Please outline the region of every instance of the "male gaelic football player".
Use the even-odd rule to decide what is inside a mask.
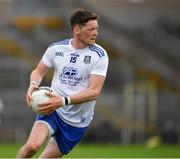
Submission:
[[[75,11],[70,18],[70,22],[72,29],[73,36],[72,39],[68,39],[54,43],[49,46],[36,68],[32,72],[30,78],[30,85],[27,94],[27,102],[30,108],[31,107],[30,102],[32,99],[31,93],[38,87],[49,68],[54,68],[54,74],[51,86],[55,93],[47,93],[47,95],[51,97],[49,101],[40,105],[40,115],[38,115],[32,129],[29,137],[26,143],[19,151],[16,158],[32,157],[47,140],[46,147],[40,156],[40,158],[58,158],[70,152],[75,145],[82,139],[93,117],[96,100],[100,93],[104,83],[108,66],[108,57],[106,51],[99,45],[95,43],[98,33],[98,19],[96,14],[89,11],[80,9]]]

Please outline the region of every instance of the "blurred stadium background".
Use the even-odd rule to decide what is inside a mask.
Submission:
[[[110,64],[107,79],[101,95],[97,103],[95,110],[95,118],[83,142],[94,142],[124,144],[144,144],[149,138],[157,136],[161,139],[162,143],[169,144],[180,144],[180,42],[180,0],[0,0],[0,104],[0,143],[6,142],[23,143],[28,136],[35,116],[26,106],[25,97],[26,91],[28,87],[30,73],[40,59],[46,49],[52,42],[72,37],[68,19],[72,10],[79,8],[85,8],[97,12],[100,17],[100,25],[98,42],[107,50],[110,58]],[[50,85],[50,81],[52,73],[50,72],[43,81],[42,85]]]

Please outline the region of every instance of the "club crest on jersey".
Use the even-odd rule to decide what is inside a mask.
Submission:
[[[91,62],[91,56],[85,56],[83,62],[86,64],[90,64]]]

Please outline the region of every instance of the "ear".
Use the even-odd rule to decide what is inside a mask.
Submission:
[[[80,32],[80,27],[77,25],[73,27],[73,31],[75,35],[78,35]]]

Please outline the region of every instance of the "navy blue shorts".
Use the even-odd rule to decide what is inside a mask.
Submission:
[[[51,115],[47,116],[41,115],[37,115],[36,122],[44,122],[48,127],[50,131],[51,135],[55,139],[59,149],[61,153],[65,154],[69,153],[70,150],[81,140],[84,135],[86,131],[87,127],[83,128],[80,128],[72,126],[66,123],[60,118],[56,112],[53,112]]]

